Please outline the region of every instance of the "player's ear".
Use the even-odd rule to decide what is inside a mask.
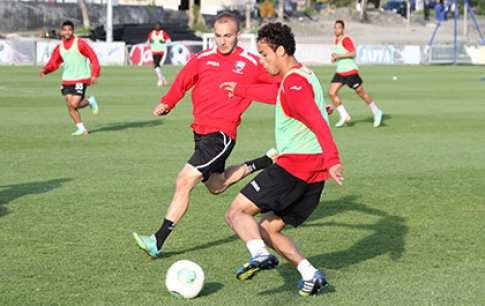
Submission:
[[[280,57],[283,57],[286,52],[285,51],[284,47],[282,46],[278,46],[276,50],[276,54]]]

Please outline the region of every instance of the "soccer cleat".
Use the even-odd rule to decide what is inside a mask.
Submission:
[[[161,86],[168,86],[168,82],[165,80],[164,79]]]
[[[335,127],[342,127],[343,125],[351,120],[351,119],[350,115],[349,117],[344,117],[346,118],[340,117],[340,119],[335,125]]]
[[[72,135],[76,136],[83,135],[87,135],[88,133],[89,132],[85,129],[78,129],[77,131],[71,134]]]
[[[278,266],[278,260],[272,253],[267,255],[260,255],[252,258],[246,263],[242,266],[236,271],[236,277],[240,280],[245,280],[252,279],[256,274],[260,272],[260,270],[273,269]]]
[[[379,127],[381,123],[383,113],[380,109],[378,114],[374,116],[373,121],[374,121],[373,124],[374,127]]]
[[[98,106],[96,98],[93,96],[91,96],[88,100],[91,102],[90,107],[92,111],[93,114],[96,115],[98,114]]]
[[[158,79],[157,84],[157,86],[162,86],[163,82],[163,80],[162,79]]]
[[[325,277],[321,271],[317,270],[314,274],[314,277],[310,280],[304,281],[300,281],[298,285],[300,289],[296,294],[296,295],[301,297],[305,297],[317,294],[320,291],[325,287],[329,285]]]
[[[145,252],[146,252],[150,259],[157,258],[161,255],[161,250],[158,250],[157,245],[156,239],[154,235],[150,236],[142,236],[138,234],[135,232],[133,232],[133,235],[139,247]]]
[[[272,148],[268,150],[265,155],[272,159],[273,161],[273,163],[275,163],[278,156],[278,154],[277,149],[273,148]]]

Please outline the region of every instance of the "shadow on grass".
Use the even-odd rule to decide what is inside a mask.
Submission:
[[[223,284],[219,283],[212,282],[208,283],[205,283],[203,288],[199,295],[196,297],[199,298],[205,296],[209,296],[219,291],[223,288]]]
[[[17,184],[12,185],[0,186],[0,217],[1,217],[9,213],[5,206],[10,202],[20,197],[35,194],[39,194],[46,193],[54,189],[61,187],[62,183],[72,180],[70,179],[56,179],[52,180],[40,182]]]
[[[325,231],[336,230],[340,227],[354,229],[371,233],[358,241],[348,248],[343,250],[328,253],[324,253],[307,258],[314,266],[320,269],[325,273],[325,269],[339,270],[371,259],[388,253],[391,260],[396,261],[401,258],[405,250],[405,236],[408,234],[409,230],[403,217],[390,215],[383,211],[378,209],[371,208],[356,202],[358,196],[348,196],[336,201],[323,202],[305,224],[300,227],[314,227],[317,234],[325,236]],[[374,224],[354,224],[331,222],[313,223],[315,220],[327,218],[331,216],[349,212],[349,211],[360,212],[375,217],[381,217]],[[263,295],[292,290],[296,292],[296,285],[301,276],[290,263],[284,262],[278,268],[279,272],[285,280],[285,284],[281,287],[259,293]],[[324,293],[331,293],[336,291],[334,286],[330,286],[324,290]]]
[[[105,132],[112,132],[124,130],[132,128],[141,128],[152,127],[157,126],[163,124],[162,120],[157,119],[155,120],[146,121],[128,122],[124,122],[109,124],[111,125],[103,127],[96,129],[90,129],[89,132],[90,134],[94,133]]]

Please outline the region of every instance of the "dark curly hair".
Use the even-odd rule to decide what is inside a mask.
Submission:
[[[274,23],[269,23],[263,26],[258,32],[257,41],[263,43],[267,43],[274,52],[279,46],[283,46],[287,54],[291,56],[294,55],[296,48],[296,43],[292,32],[290,27],[279,22]]]

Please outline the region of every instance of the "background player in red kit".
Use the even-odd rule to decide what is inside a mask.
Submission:
[[[97,56],[91,47],[83,40],[74,36],[74,24],[70,21],[65,21],[61,27],[61,31],[62,41],[54,50],[49,61],[46,66],[41,69],[38,74],[42,77],[58,69],[61,64],[64,63],[64,69],[62,79],[61,93],[65,98],[68,109],[71,116],[77,127],[77,131],[71,135],[85,135],[89,133],[84,126],[78,109],[84,108],[89,105],[94,115],[98,114],[98,107],[96,99],[93,95],[88,99],[84,99],[88,84],[97,84],[97,79],[100,75],[100,68]]]
[[[237,134],[237,128],[241,121],[241,116],[251,103],[250,99],[242,97],[229,97],[220,84],[227,80],[243,84],[260,83],[273,84],[280,81],[280,77],[270,76],[259,61],[259,57],[249,53],[237,45],[241,33],[239,29],[239,20],[233,14],[223,13],[216,18],[214,29],[216,47],[201,52],[187,63],[177,76],[168,92],[154,110],[154,115],[167,115],[184,96],[186,92],[192,88],[192,97],[194,122],[190,125],[194,132],[194,140],[196,144],[195,152],[179,173],[176,182],[176,189],[162,225],[158,231],[152,236],[141,236],[135,232],[133,235],[140,248],[150,256],[155,258],[159,256],[163,245],[167,237],[183,216],[188,208],[190,193],[197,184],[202,181],[211,193],[216,194],[223,192],[230,186],[252,172],[269,166],[274,161],[266,155],[246,163],[225,168],[225,162],[234,147]]]

